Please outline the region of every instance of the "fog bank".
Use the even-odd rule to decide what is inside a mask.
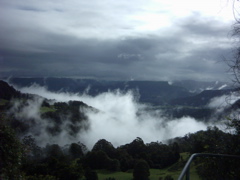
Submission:
[[[193,133],[200,130],[205,130],[209,124],[205,124],[190,117],[185,117],[178,119],[167,119],[160,110],[149,110],[149,105],[142,104],[138,102],[138,96],[132,91],[125,92],[117,91],[111,91],[100,94],[94,97],[87,95],[86,93],[82,94],[78,93],[78,94],[58,92],[53,92],[47,91],[45,87],[41,87],[37,85],[30,86],[32,87],[16,88],[24,93],[36,94],[48,99],[54,99],[59,102],[67,102],[71,100],[81,101],[99,110],[98,112],[86,110],[85,112],[89,120],[89,129],[81,132],[74,136],[69,135],[66,126],[69,122],[66,117],[65,122],[61,126],[61,133],[57,136],[49,137],[45,131],[46,121],[44,121],[40,118],[39,105],[42,102],[38,100],[32,100],[26,107],[27,110],[18,114],[34,117],[38,120],[37,125],[41,128],[41,132],[36,137],[38,142],[43,145],[49,143],[56,143],[63,145],[80,141],[90,149],[100,139],[105,139],[110,142],[115,146],[117,146],[129,143],[137,137],[141,137],[144,141],[146,143],[154,141],[161,141],[179,136],[183,136],[188,133]]]

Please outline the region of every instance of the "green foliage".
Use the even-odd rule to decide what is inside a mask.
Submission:
[[[88,152],[84,160],[84,163],[86,167],[90,167],[92,169],[106,169],[108,166],[108,162],[109,158],[106,154],[105,152],[101,151],[94,152],[94,151],[92,152]]]
[[[6,105],[9,101],[4,99],[1,99],[0,97],[0,106],[2,106]]]
[[[160,143],[154,142],[147,144],[147,152],[149,159],[150,163],[151,162],[150,166],[153,168],[164,168],[178,161],[180,157],[179,152],[178,144],[168,145]]]
[[[22,140],[22,142],[25,154],[24,152],[24,154],[25,158],[32,159],[41,159],[43,155],[42,149],[38,146],[37,145],[35,139],[31,136],[25,136]]]
[[[109,177],[109,178],[104,179],[106,180],[117,180],[115,178]]]
[[[146,161],[142,160],[138,160],[140,161],[137,161],[133,170],[133,179],[136,180],[148,180],[150,175],[149,167]]]
[[[64,102],[57,102],[52,106],[46,107],[44,106],[41,108],[42,112],[41,116],[42,118],[50,120],[53,125],[52,126],[47,128],[48,133],[52,135],[58,135],[61,131],[61,124],[67,119],[72,123],[68,123],[69,135],[74,136],[78,133],[83,129],[88,129],[88,123],[82,123],[83,121],[87,121],[87,118],[84,112],[84,108],[92,109],[81,101],[69,101],[68,103]]]
[[[106,169],[112,171],[118,171],[120,168],[120,164],[118,160],[117,159],[113,159],[109,158],[107,154],[105,152],[100,150],[101,151],[95,151],[89,152],[86,156],[84,160],[84,163],[86,167],[90,167],[92,169]]]
[[[76,180],[81,178],[83,175],[83,171],[82,167],[77,165],[78,164],[73,164],[69,165],[66,165],[59,168],[61,168],[60,171],[59,170],[57,174],[56,172],[56,177],[60,178],[58,179],[61,180],[76,179]]]
[[[41,113],[54,112],[57,110],[53,107],[50,107],[42,106],[40,110]]]
[[[2,116],[0,120],[1,121],[0,128],[0,179],[20,179],[21,175],[20,168],[23,155],[23,150],[22,146],[20,142],[15,135],[14,131],[9,127],[6,125],[4,125],[4,120]]]
[[[197,170],[197,171],[199,175],[202,179],[210,180],[211,179],[240,179],[240,163],[238,158],[205,158],[207,159],[202,158],[198,160],[197,165],[198,163]]]
[[[116,158],[116,150],[112,144],[104,139],[99,140],[94,146],[93,145],[92,151],[102,151],[106,153],[110,158]]]
[[[137,138],[132,142],[128,145],[126,145],[127,149],[127,152],[134,158],[139,158],[140,154],[145,152],[146,148],[146,146],[141,138],[137,137],[139,138]]]
[[[64,157],[64,155],[62,151],[62,150],[58,144],[53,144],[51,145],[47,145],[46,148],[45,152],[47,157],[56,158],[56,159],[60,159]]]
[[[25,164],[23,169],[27,176],[28,177],[34,177],[45,176],[50,175],[50,176],[60,180],[71,179],[78,179],[82,177],[84,173],[83,174],[83,170],[82,165],[75,162],[69,162],[65,160],[59,159],[57,159],[53,157],[48,157],[50,158],[46,158],[39,162],[35,161],[36,162],[31,161],[27,162],[30,164]]]
[[[97,170],[99,180],[105,180],[110,177],[114,178],[117,180],[131,180],[133,179],[133,175],[132,174],[133,170],[129,170],[128,172],[111,172],[104,170]],[[165,177],[169,175],[173,178],[176,179],[177,179],[181,172],[182,168],[178,170],[173,171],[169,171],[167,167],[166,169],[150,169],[150,173],[149,180],[164,180]],[[190,179],[196,180],[200,180],[200,179],[197,175],[195,168],[196,167],[191,167],[190,172]]]
[[[89,168],[88,167],[85,171],[84,177],[85,175],[86,180],[98,180],[98,176],[96,172],[97,171],[94,171]]]
[[[231,119],[230,118],[227,120],[230,120],[226,123],[227,125],[230,129],[234,129],[234,133],[237,135],[240,135],[240,120],[236,119],[237,118]]]
[[[120,164],[118,160],[116,159],[109,159],[108,166],[107,170],[108,169],[110,171],[119,171],[120,169]]]
[[[81,163],[79,163],[78,159],[73,160],[72,156],[67,155],[63,153],[62,149],[56,144],[52,144],[54,145],[47,145],[45,149],[40,150],[45,154],[39,159],[40,158],[32,158],[32,156],[26,156],[26,160],[24,162],[22,166],[22,169],[25,173],[27,177],[33,177],[35,178],[44,177],[48,175],[55,178],[59,180],[72,179],[79,179],[84,176],[83,175],[83,168]],[[27,143],[28,142],[30,141],[30,145],[32,144],[32,140],[27,139]],[[26,141],[25,139],[24,142]]]
[[[169,143],[176,142],[177,142],[179,147],[179,151],[182,152],[199,153],[205,152],[218,153],[222,153],[233,154],[232,150],[236,149],[233,145],[233,139],[234,135],[226,133],[220,130],[216,127],[210,127],[205,131],[199,131],[195,133],[190,133],[186,135],[182,138],[176,138],[168,142],[171,142]]]
[[[11,86],[7,83],[1,80],[0,81],[0,99],[11,100],[13,98],[17,98],[21,96],[21,93],[18,91],[17,91]]]
[[[171,179],[170,175],[175,178],[177,175],[172,173],[180,170],[186,161],[180,159],[180,152],[185,152],[196,153],[203,152],[229,154],[240,154],[239,134],[240,130],[239,120],[232,120],[230,126],[236,130],[236,134],[228,134],[221,131],[215,127],[209,128],[205,131],[200,131],[195,133],[189,134],[182,138],[177,138],[166,144],[158,142],[152,142],[146,145],[142,139],[138,137],[130,143],[116,148],[109,142],[103,139],[99,140],[94,146],[92,150],[85,155],[85,151],[84,146],[80,143],[73,143],[62,148],[57,144],[48,145],[44,148],[38,147],[33,137],[29,136],[24,137],[21,144],[15,135],[16,132],[20,134],[27,133],[31,126],[29,122],[34,121],[34,119],[20,119],[11,114],[12,118],[9,122],[12,129],[4,123],[0,124],[0,173],[2,179],[19,179],[23,173],[25,179],[80,179],[85,175],[87,179],[98,179],[96,172],[91,170],[82,170],[90,168],[94,170],[107,170],[109,174],[103,177],[106,179],[110,175],[122,174],[120,176],[127,177],[132,174],[128,173],[123,174],[119,170],[129,172],[133,170],[133,175],[135,174],[135,179],[139,179],[138,175],[145,172],[146,176],[145,179],[150,178],[149,168],[159,168],[151,171],[158,171],[152,179],[160,176]],[[41,108],[41,116],[43,120],[51,122],[51,126],[47,127],[47,130],[50,135],[58,135],[61,131],[61,126],[67,118],[70,122],[68,126],[69,134],[73,136],[80,131],[88,128],[88,123],[81,123],[87,119],[84,113],[83,109],[88,107],[83,102],[77,101],[71,101],[67,103],[58,102],[51,106],[48,100],[44,99]],[[204,160],[200,160],[195,163],[197,171],[202,178],[207,179],[207,177],[214,179],[218,175],[216,170],[220,171],[220,175],[227,178],[238,177],[240,171],[238,162],[232,161],[217,162]],[[21,96],[18,108],[15,110],[20,112],[23,107],[27,104],[29,99],[33,99],[33,96]],[[111,177],[118,179],[116,175]]]
[[[72,143],[69,148],[69,150],[68,150],[71,157],[71,159],[75,159],[83,157],[84,154],[83,153],[82,146],[81,145],[76,143]]]
[[[168,176],[165,176],[164,180],[174,180],[172,176],[170,175],[166,175]]]
[[[35,175],[33,176],[27,176],[26,175],[25,180],[57,180],[57,178],[53,176],[49,175],[44,176],[46,175]]]
[[[135,161],[134,163],[134,161],[133,157],[128,154],[126,149],[123,148],[125,147],[119,147],[121,148],[117,148],[117,159],[119,160],[120,164],[120,166],[121,170],[125,172],[126,171],[129,169],[133,169]]]

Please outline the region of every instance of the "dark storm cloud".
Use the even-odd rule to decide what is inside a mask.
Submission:
[[[41,12],[46,12],[46,10],[40,9],[35,7],[27,6],[18,6],[20,7],[16,7],[16,9],[27,11]]]
[[[57,36],[52,34],[46,35],[42,42],[33,42],[25,44],[13,45],[10,48],[21,49],[25,50],[4,50],[2,58],[6,69],[14,68],[19,75],[24,72],[30,75],[41,76],[46,74],[56,76],[63,75],[78,76],[105,77],[103,78],[111,77],[128,78],[133,77],[151,79],[151,75],[155,79],[170,76],[173,72],[182,74],[182,76],[189,76],[187,71],[191,69],[196,72],[213,71],[218,70],[215,63],[211,68],[211,61],[219,61],[223,51],[228,51],[228,48],[207,47],[207,44],[201,48],[187,50],[187,53],[181,50],[182,46],[188,47],[193,45],[187,42],[181,37],[177,35],[166,38],[162,38],[157,36],[153,36],[142,38],[131,38],[123,40],[105,40],[83,39],[76,39],[72,37]],[[206,61],[203,63],[203,58]]]
[[[189,35],[196,35],[204,37],[210,37],[208,36],[216,37],[216,34],[218,38],[219,37],[224,38],[222,37],[226,36],[226,26],[222,24],[219,20],[213,18],[207,17],[205,17],[200,14],[195,12],[190,16],[179,22],[176,22],[177,25],[181,28],[189,33]],[[231,28],[231,24],[229,24],[229,29]]]
[[[227,56],[231,50],[231,44],[228,35],[231,24],[223,23],[214,19],[206,18],[198,14],[193,14],[192,16],[177,20],[174,26],[166,30],[161,30],[157,33],[149,33],[132,36],[128,35],[112,38],[84,37],[81,30],[84,29],[83,24],[87,23],[86,19],[69,23],[73,26],[79,26],[80,36],[78,36],[69,29],[52,29],[41,25],[41,21],[32,25],[32,19],[27,17],[18,22],[10,13],[8,17],[0,16],[2,24],[0,31],[0,39],[2,43],[0,45],[0,76],[64,76],[127,79],[133,78],[137,79],[158,80],[185,79],[213,79],[224,78],[225,67],[225,63],[218,63],[223,56]],[[39,14],[44,15],[50,9],[45,7],[36,8],[36,6],[14,6],[18,13],[29,13],[37,18]],[[90,11],[81,11],[91,19],[97,17]],[[89,23],[89,27],[96,26],[91,30],[98,31],[97,26]],[[54,11],[62,7],[50,8]],[[48,24],[47,16],[44,16]]]

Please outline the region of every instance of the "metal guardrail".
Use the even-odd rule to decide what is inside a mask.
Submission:
[[[182,171],[179,177],[178,176],[178,180],[183,180],[183,179],[186,174],[186,180],[189,180],[190,178],[190,165],[194,159],[194,158],[199,157],[215,157],[220,158],[218,157],[231,158],[240,158],[240,156],[233,155],[219,154],[203,153],[194,153],[196,154],[192,154],[190,158],[189,158]]]

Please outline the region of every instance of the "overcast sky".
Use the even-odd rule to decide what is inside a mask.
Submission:
[[[140,0],[46,0],[41,1],[35,0],[0,0],[0,76],[42,77],[84,77],[123,80],[167,80],[186,79],[209,80],[225,80],[229,78],[227,74],[228,67],[223,61],[223,57],[230,57],[234,46],[231,36],[232,25],[234,21],[232,6],[232,1],[224,0]]]

